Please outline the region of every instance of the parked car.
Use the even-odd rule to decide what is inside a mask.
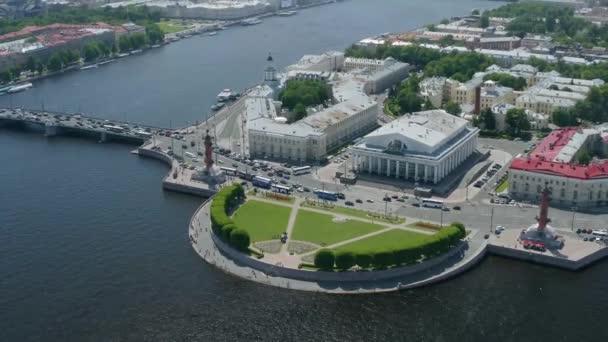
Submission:
[[[461,207],[459,206],[455,206],[451,209],[456,210],[461,210]]]
[[[345,205],[351,206],[354,206],[354,203],[351,201],[347,201],[346,200]]]
[[[356,199],[356,201],[354,202],[358,203],[362,203],[364,202],[360,199]]]

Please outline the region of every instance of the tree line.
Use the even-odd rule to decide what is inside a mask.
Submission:
[[[280,93],[278,97],[283,106],[294,112],[295,115],[294,122],[306,116],[306,108],[312,106],[326,103],[327,101],[331,99],[331,87],[326,82],[318,80],[290,80],[285,87]]]
[[[246,229],[236,226],[235,222],[230,218],[227,212],[245,198],[245,193],[243,187],[239,184],[232,185],[223,187],[215,196],[211,205],[211,222],[214,233],[238,250],[246,252],[250,244],[250,236]]]
[[[365,251],[350,251],[346,248],[338,250],[322,249],[315,254],[314,263],[317,268],[324,270],[329,270],[336,269],[344,271],[356,265],[364,269],[385,269],[390,267],[415,264],[421,260],[431,258],[439,255],[447,251],[457,245],[460,240],[466,237],[466,230],[464,224],[455,222],[448,227],[443,228],[437,233],[417,240],[403,241],[403,247],[396,249],[384,249]]]

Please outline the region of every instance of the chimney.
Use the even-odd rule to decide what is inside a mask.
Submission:
[[[474,113],[477,115],[481,114],[480,113],[480,105],[481,87],[479,86],[478,85],[475,89],[475,94]]]

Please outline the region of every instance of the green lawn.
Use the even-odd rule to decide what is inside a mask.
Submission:
[[[422,239],[428,238],[427,235],[417,233],[396,228],[392,230],[360,240],[341,246],[335,249],[337,251],[365,252],[384,250],[395,250]]]
[[[251,243],[265,240],[278,239],[280,234],[286,230],[291,209],[290,207],[279,206],[257,201],[248,201],[237,210],[233,217],[236,225],[247,230],[251,238]]]
[[[508,186],[508,178],[505,178],[498,186],[496,189],[496,193],[500,193],[506,190]]]
[[[405,222],[405,218],[401,217],[397,217],[396,219],[392,220],[387,219],[382,217],[379,217],[383,215],[379,213],[371,213],[378,216],[371,217],[368,212],[362,210],[351,208],[339,206],[330,207],[316,206],[309,205],[306,203],[302,203],[302,206],[333,212],[355,217],[359,217],[384,223],[395,224],[400,224]]]
[[[158,25],[163,32],[164,34],[179,32],[185,30],[189,28],[188,26],[184,26],[172,21],[162,21],[158,23]]]
[[[348,220],[344,222],[333,222],[334,216],[304,210],[300,209],[297,216],[292,238],[295,240],[306,241],[325,246],[372,232],[383,228],[383,226],[354,220]]]

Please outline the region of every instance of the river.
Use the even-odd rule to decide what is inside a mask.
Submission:
[[[187,224],[201,199],[162,191],[160,181],[167,171],[165,164],[128,154],[133,147],[60,137],[45,139],[41,134],[0,130],[0,341],[377,341],[410,340],[449,341],[606,340],[608,334],[603,322],[608,300],[608,265],[605,261],[580,272],[570,272],[493,257],[485,259],[480,266],[454,279],[433,286],[390,294],[354,296],[340,296],[297,292],[264,286],[227,275],[203,262],[190,248],[187,238]],[[382,32],[406,30],[475,8],[495,6],[494,2],[471,1],[355,0],[308,9],[293,17],[265,19],[261,25],[227,30],[214,37],[195,37],[93,70],[71,73],[37,82],[32,90],[0,98],[0,106],[16,105],[62,111],[85,112],[97,116],[162,126],[180,126],[203,118],[218,91],[226,87],[241,89],[261,80],[267,52],[271,50],[279,67],[293,63],[303,54],[343,48],[363,37]]]

